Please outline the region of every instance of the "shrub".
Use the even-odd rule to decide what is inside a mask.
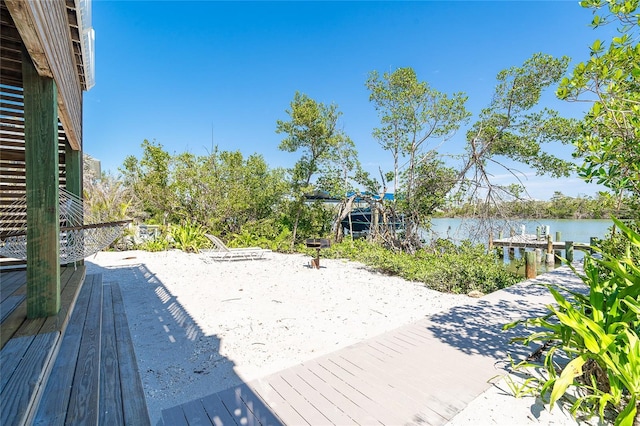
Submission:
[[[486,249],[481,245],[473,245],[468,241],[458,246],[447,241],[441,241],[430,247],[420,250],[414,255],[389,250],[379,245],[369,243],[364,240],[345,240],[340,243],[323,252],[324,257],[345,258],[361,262],[384,273],[400,276],[408,280],[422,282],[428,287],[438,291],[465,294],[475,290],[487,293],[509,286],[521,280],[518,276],[509,272],[495,255],[485,253]],[[313,255],[312,251],[302,248],[301,250]]]
[[[183,224],[171,227],[171,236],[174,242],[174,247],[186,252],[199,252],[200,249],[206,247],[209,243],[208,239],[205,237],[205,233],[201,226],[192,222],[188,221]]]
[[[515,340],[528,344],[534,342],[542,344],[547,350],[543,364],[544,378],[536,380],[538,392],[548,398],[552,407],[570,388],[576,390],[577,396],[571,407],[572,414],[583,413],[593,415],[597,412],[603,419],[607,408],[612,409],[616,414],[615,425],[632,425],[637,414],[637,406],[640,401],[640,342],[638,335],[640,328],[640,270],[637,259],[629,255],[640,250],[640,234],[614,219],[629,247],[621,257],[617,250],[612,254],[598,250],[599,256],[589,256],[585,258],[584,275],[579,275],[589,288],[588,296],[552,285],[547,286],[558,305],[548,305],[549,314],[524,321],[526,325],[539,328],[533,334]],[[529,361],[517,365],[517,370],[541,367]],[[509,328],[516,326],[516,322],[504,327]],[[570,298],[564,296],[559,290],[563,290]]]

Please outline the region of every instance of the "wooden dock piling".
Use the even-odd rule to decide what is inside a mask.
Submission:
[[[566,259],[569,263],[573,262],[574,256],[574,249],[573,242],[571,241],[566,241],[565,244],[565,255]]]
[[[526,279],[536,278],[537,274],[537,268],[536,253],[533,251],[527,251],[525,254],[525,275]]]

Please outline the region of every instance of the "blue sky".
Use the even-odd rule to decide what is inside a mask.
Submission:
[[[574,63],[588,58],[588,47],[603,34],[588,27],[592,14],[573,1],[289,2],[139,1],[94,0],[92,21],[96,34],[96,86],[84,94],[84,151],[102,161],[102,168],[116,174],[127,154],[140,157],[142,140],[155,140],[171,153],[189,152],[206,156],[214,143],[222,150],[239,150],[246,155],[261,153],[270,167],[291,167],[300,155],[278,151],[282,135],[275,134],[276,120],[289,118],[285,112],[297,90],[322,103],[336,103],[343,114],[340,126],[355,141],[363,166],[377,176],[378,167],[391,171],[392,159],[370,135],[380,123],[364,85],[369,71],[392,71],[400,67],[414,67],[419,79],[446,93],[461,91],[470,96],[466,106],[474,115],[470,124],[490,101],[498,71],[519,65],[535,52],[570,56]],[[526,186],[534,198],[547,199],[557,190],[567,195],[592,194],[602,189],[575,179],[552,180],[535,176],[522,166]],[[587,105],[558,102],[550,92],[544,98],[545,104],[569,116],[580,117]],[[459,154],[463,150],[465,132],[463,128],[439,149],[442,153]],[[548,150],[570,158],[571,147],[548,147]],[[502,182],[503,171],[496,170],[496,182]]]

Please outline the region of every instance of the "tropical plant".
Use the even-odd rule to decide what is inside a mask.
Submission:
[[[548,306],[549,313],[542,317],[524,320],[525,325],[538,329],[530,336],[514,339],[527,345],[537,343],[546,349],[543,366],[546,376],[539,381],[538,392],[549,397],[552,407],[570,389],[575,389],[577,395],[571,407],[571,413],[585,412],[589,414],[598,413],[603,419],[608,407],[616,412],[615,425],[631,425],[638,416],[638,406],[640,402],[640,268],[640,258],[631,255],[632,251],[628,250],[625,256],[617,257],[598,251],[600,257],[589,255],[585,258],[584,274],[578,274],[589,289],[587,295],[577,291],[570,291],[557,285],[547,285],[557,304]],[[625,236],[634,253],[640,253],[640,235],[615,218],[615,224]],[[516,367],[521,370],[542,367],[526,360]],[[508,330],[523,321],[519,321],[504,326]]]
[[[106,173],[99,175],[90,166],[92,158],[84,153],[83,188],[83,200],[85,212],[89,217],[85,218],[85,222],[98,223],[122,220],[137,216],[139,209],[139,203],[134,191],[122,184],[122,182],[110,174]]]
[[[640,110],[640,15],[638,0],[582,0],[580,6],[594,10],[594,15],[591,26],[597,29],[612,23],[617,24],[617,34],[608,42],[597,39],[590,47],[589,60],[579,63],[574,67],[572,75],[563,79],[557,90],[558,98],[570,101],[591,102],[591,109],[582,120],[579,134],[575,142],[577,157],[582,157],[584,161],[578,172],[588,182],[595,181],[609,188],[618,196],[628,193],[632,195],[636,204],[640,202]]]
[[[202,227],[196,223],[189,221],[187,221],[180,225],[171,226],[171,235],[174,247],[186,252],[193,252],[197,253],[201,249],[209,245],[209,242]]]

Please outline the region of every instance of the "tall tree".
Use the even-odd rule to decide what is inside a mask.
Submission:
[[[595,181],[607,187],[620,197],[626,192],[640,205],[640,13],[638,0],[586,0],[579,2],[583,7],[593,9],[594,15],[591,25],[594,29],[610,24],[617,24],[618,35],[608,42],[597,40],[591,45],[589,60],[575,65],[572,75],[563,79],[557,91],[558,98],[570,101],[591,102],[592,107],[582,120],[579,136],[575,143],[577,156],[583,157],[583,162],[578,173],[588,182]]]
[[[171,174],[171,155],[163,149],[162,144],[152,141],[144,140],[142,144],[143,154],[140,162],[135,156],[129,156],[125,158],[123,166],[120,170],[123,175],[125,185],[131,187],[142,202],[144,211],[153,219],[161,223],[166,222],[168,212],[172,211],[174,200],[169,190]]]
[[[384,149],[391,152],[394,164],[394,193],[397,199],[401,193],[403,200],[403,209],[406,216],[407,236],[413,235],[424,217],[423,210],[419,208],[420,202],[416,197],[417,187],[426,181],[419,179],[419,172],[424,170],[421,164],[427,164],[434,156],[434,149],[427,146],[430,140],[444,141],[452,136],[460,126],[470,115],[464,105],[468,98],[461,93],[455,93],[451,96],[433,89],[425,82],[418,81],[415,71],[411,67],[397,69],[391,73],[384,73],[382,78],[376,70],[369,74],[366,85],[370,92],[370,100],[374,105],[380,117],[382,126],[373,130],[373,134]],[[406,170],[401,170],[400,160],[407,160]]]
[[[291,170],[292,186],[295,202],[294,220],[292,234],[292,248],[295,243],[301,215],[304,208],[305,193],[312,192],[312,178],[324,175],[326,171],[335,170],[335,166],[340,163],[341,155],[348,148],[351,156],[356,154],[352,142],[337,126],[340,113],[335,104],[327,105],[319,103],[302,93],[296,92],[290,105],[290,109],[286,111],[290,118],[288,121],[278,120],[276,126],[277,133],[286,135],[279,145],[280,150],[291,152],[301,151],[302,155]]]
[[[460,174],[469,199],[485,199],[483,215],[490,214],[493,208],[506,199],[518,198],[525,185],[497,185],[492,180],[492,174],[488,166],[501,167],[511,174],[520,182],[520,174],[517,169],[517,164],[526,164],[535,170],[537,174],[548,174],[554,177],[570,176],[573,164],[543,150],[543,143],[557,143],[568,144],[575,138],[577,121],[560,117],[557,112],[546,108],[541,110],[535,108],[544,90],[559,81],[567,68],[569,58],[556,59],[549,55],[537,53],[525,61],[522,66],[514,67],[501,71],[497,76],[497,84],[491,104],[481,111],[478,120],[467,133],[466,160]]]

